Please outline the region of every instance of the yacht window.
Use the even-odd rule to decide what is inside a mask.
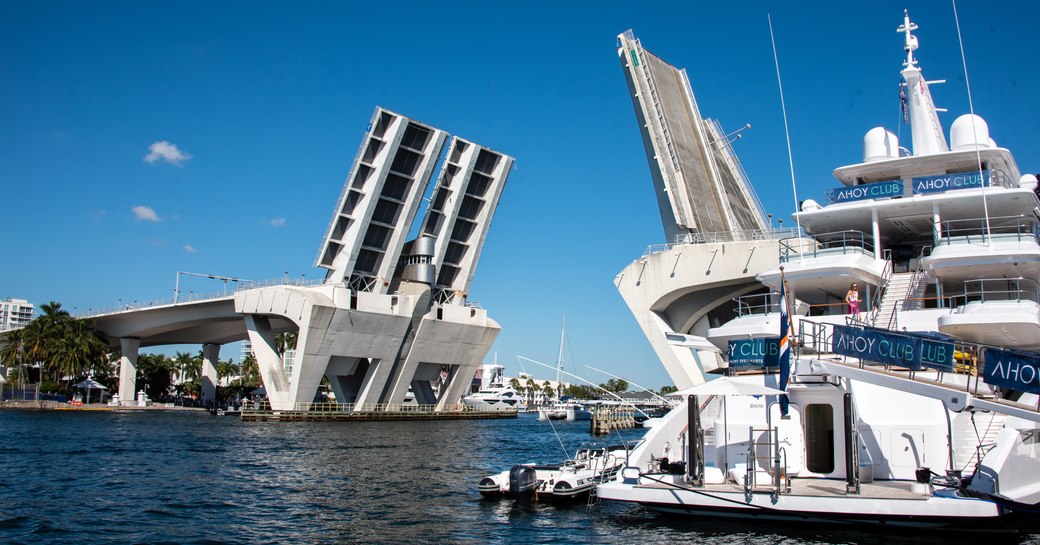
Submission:
[[[833,407],[828,404],[810,404],[805,407],[805,426],[807,443],[806,448],[806,466],[812,473],[827,474],[834,471],[834,428]]]

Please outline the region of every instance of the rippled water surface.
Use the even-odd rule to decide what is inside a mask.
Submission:
[[[235,418],[186,413],[0,411],[0,544],[135,543],[475,543],[709,543],[720,544],[949,542],[950,537],[877,535],[864,532],[817,531],[811,528],[783,529],[708,521],[690,522],[663,517],[630,505],[602,504],[589,511],[584,503],[563,507],[483,500],[474,488],[481,477],[521,462],[556,462],[564,456],[550,425],[526,414],[515,420],[481,421],[289,423],[248,423]],[[562,440],[571,452],[588,436],[588,423],[555,423]],[[1038,535],[1011,539],[1012,543],[1040,543]],[[626,430],[625,438],[638,438],[642,430]]]

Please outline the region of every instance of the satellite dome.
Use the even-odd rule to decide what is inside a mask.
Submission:
[[[894,159],[899,157],[899,148],[898,137],[893,133],[882,127],[875,127],[868,131],[864,137],[863,146],[863,161],[866,163],[890,159]]]
[[[1019,184],[1020,188],[1032,190],[1036,190],[1038,184],[1038,180],[1035,174],[1025,174],[1020,177]]]
[[[988,124],[981,117],[971,114],[966,114],[957,118],[952,125],[950,132],[951,149],[955,151],[975,149],[976,148],[989,148],[991,142],[989,134]]]
[[[816,201],[812,199],[807,199],[802,202],[801,209],[803,211],[817,210],[821,208],[821,205]]]

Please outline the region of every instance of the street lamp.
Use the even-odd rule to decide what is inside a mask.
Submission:
[[[247,280],[233,277],[229,277],[218,275],[197,273],[178,271],[176,274],[174,296],[173,301],[175,305],[178,301],[180,292],[179,287],[179,282],[181,275],[193,276],[197,277],[221,280],[223,281],[224,285],[223,295],[226,296],[226,287],[228,281],[237,282],[251,282]]]

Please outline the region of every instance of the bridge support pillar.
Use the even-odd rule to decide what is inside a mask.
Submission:
[[[131,405],[135,403],[136,395],[136,378],[138,357],[138,353],[140,345],[140,339],[134,338],[120,338],[121,355],[119,377],[119,392],[120,402],[125,405]]]
[[[216,366],[219,361],[219,355],[220,345],[207,343],[203,345],[202,356],[203,354],[202,368],[201,399],[204,405],[208,407],[216,405],[216,385],[218,377]]]

